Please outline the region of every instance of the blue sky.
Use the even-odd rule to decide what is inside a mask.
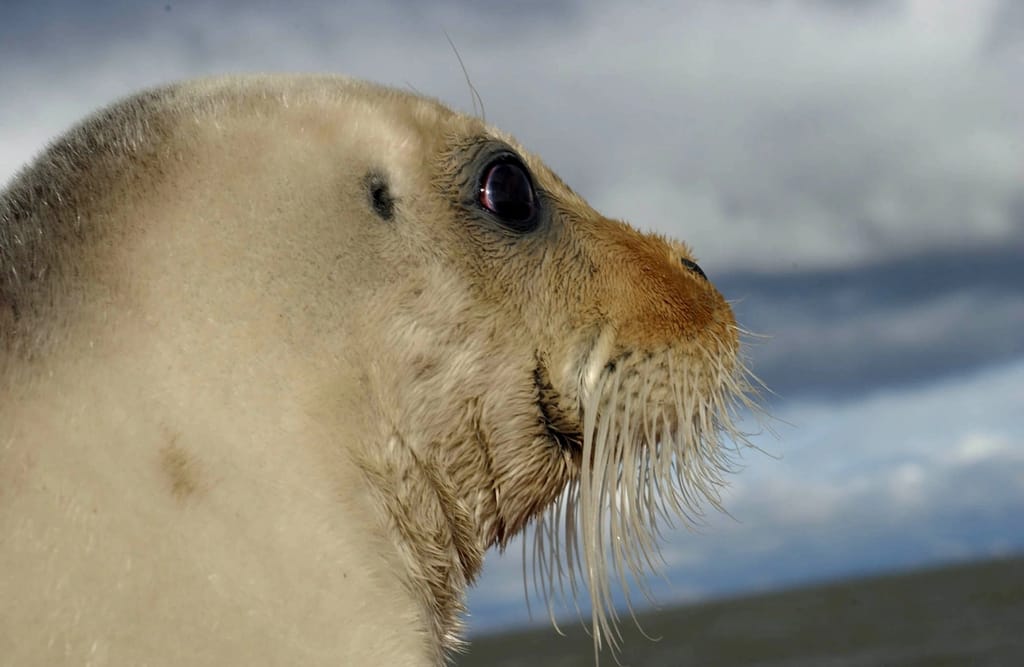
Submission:
[[[664,602],[766,589],[804,581],[1024,551],[1024,85],[1024,3],[1008,0],[907,0],[644,3],[578,2],[134,2],[81,3],[44,1],[5,3],[0,11],[0,180],[6,180],[51,139],[87,112],[142,87],[207,74],[242,71],[336,71],[421,91],[467,111],[473,108],[462,72],[444,34],[453,38],[493,123],[514,134],[603,212],[685,240],[694,247],[704,269],[731,299],[745,328],[766,335],[749,349],[754,369],[776,393],[770,400],[776,434],[755,438],[766,453],[747,451],[723,501],[732,516],[711,513],[699,531],[674,530],[664,546],[671,586],[657,586]],[[492,557],[469,600],[473,631],[526,622],[519,548]]]

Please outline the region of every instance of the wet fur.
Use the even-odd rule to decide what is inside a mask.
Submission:
[[[193,664],[256,663],[437,665],[459,644],[465,589],[479,573],[487,547],[504,544],[535,520],[537,567],[545,593],[580,575],[594,599],[595,642],[615,642],[606,571],[637,577],[655,560],[654,532],[664,518],[696,510],[704,497],[715,501],[733,409],[749,392],[738,357],[738,331],[729,307],[709,282],[686,266],[688,248],[602,217],[510,137],[425,98],[336,77],[253,77],[199,81],[145,93],[101,112],[57,142],[10,184],[0,204],[0,600],[0,643],[0,653],[20,664]],[[545,216],[538,231],[512,234],[472,207],[475,165],[496,144],[519,152],[543,194]]]

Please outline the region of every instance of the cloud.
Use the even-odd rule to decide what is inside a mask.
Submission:
[[[1020,65],[1024,56],[1024,6],[1015,0],[1002,0],[996,3],[986,35],[984,45],[997,62]]]
[[[726,297],[734,300],[738,319],[745,328],[767,336],[748,345],[754,371],[783,398],[811,395],[840,397],[878,390],[882,387],[925,383],[1022,357],[1024,349],[1024,271],[1024,242],[996,247],[930,251],[879,260],[856,268],[795,270],[785,273],[740,273],[714,278]]]

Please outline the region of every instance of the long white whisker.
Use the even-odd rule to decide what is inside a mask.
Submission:
[[[745,414],[761,414],[757,381],[729,346],[716,340],[709,350],[684,354],[675,349],[642,356],[635,353],[596,372],[596,362],[589,365],[581,395],[582,443],[580,474],[535,525],[533,577],[542,577],[543,587],[534,586],[545,597],[552,617],[552,598],[571,596],[578,615],[584,587],[590,599],[592,633],[597,661],[602,646],[609,646],[614,658],[623,641],[611,583],[619,588],[628,611],[639,627],[632,597],[636,590],[653,603],[653,593],[645,575],[660,572],[666,563],[660,548],[663,527],[680,520],[690,528],[704,525],[707,505],[723,512],[721,498],[725,475],[735,470],[733,455],[749,444],[746,434],[735,426]]]

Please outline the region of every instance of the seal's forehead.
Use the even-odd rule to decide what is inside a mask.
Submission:
[[[339,129],[347,128],[354,134],[371,135],[386,127],[389,133],[405,134],[406,141],[416,137],[427,143],[448,135],[479,133],[485,131],[483,123],[476,119],[456,112],[436,100],[410,92],[341,76],[315,75],[298,76],[286,75],[260,75],[254,76],[209,78],[186,82],[172,89],[169,101],[172,106],[185,106],[199,113],[206,112],[225,117],[270,116],[281,122],[318,122]]]
[[[351,166],[393,170],[394,185],[401,185],[402,174],[413,174],[469,137],[501,135],[478,119],[454,111],[436,100],[409,92],[339,76],[284,76],[270,75],[204,79],[183,84],[169,91],[165,105],[176,109],[178,120],[187,127],[181,134],[188,143],[203,143],[197,134],[222,136],[226,132],[249,142],[289,145],[307,151],[310,145],[332,151],[335,156]]]

